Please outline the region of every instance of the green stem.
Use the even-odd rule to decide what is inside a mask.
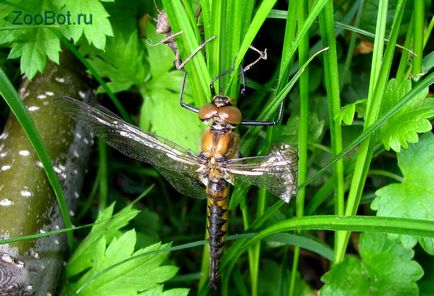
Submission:
[[[309,73],[307,68],[301,75],[299,80],[300,90],[300,118],[298,142],[298,154],[299,158],[298,173],[298,184],[301,184],[305,182],[307,174],[308,162],[307,156],[308,148],[308,130],[309,80]],[[300,251],[300,247],[295,247],[294,250],[292,269],[290,276],[289,295],[294,295],[295,291]],[[299,60],[299,66],[304,64],[309,59],[309,38],[307,35],[301,38],[298,50]],[[306,192],[305,187],[299,190],[296,199],[296,217],[303,217],[304,213],[304,205]],[[307,7],[305,1],[300,1],[297,8],[298,12],[298,27],[299,33],[304,24],[307,10]],[[299,230],[296,234],[300,234]]]
[[[107,146],[103,140],[99,138],[97,140],[99,156],[99,158],[98,175],[100,176],[99,181],[99,210],[101,211],[105,209],[107,205],[108,193],[108,183],[107,152]]]
[[[424,19],[425,21],[424,14],[424,0],[414,0],[414,10],[413,43],[413,49],[415,53],[413,60],[413,64],[412,73],[413,77],[417,78],[423,71],[422,66],[423,55],[424,29],[425,29],[424,24]]]
[[[376,37],[374,45],[374,51],[370,81],[370,86],[368,98],[366,118],[364,127],[366,131],[373,125],[374,125],[380,111],[384,89],[388,80],[394,52],[404,8],[405,0],[398,3],[392,26],[390,39],[383,58],[382,56],[385,36],[388,2],[385,0],[380,1],[377,23],[377,28]],[[371,134],[365,141],[361,143],[351,184],[348,199],[345,215],[349,216],[355,214],[358,208],[372,157],[374,139]],[[342,262],[348,242],[350,233],[348,232],[337,242],[336,249],[336,255],[335,262]]]
[[[320,30],[323,42],[329,49],[324,55],[325,76],[328,102],[328,112],[330,127],[332,155],[335,157],[342,151],[342,130],[340,125],[341,123],[335,119],[340,110],[340,106],[339,75],[337,59],[336,44],[333,11],[333,2],[329,1],[320,15]],[[335,214],[340,215],[344,214],[344,170],[343,161],[342,159],[333,164],[333,180],[335,207]],[[337,232],[335,236],[335,245],[341,240],[342,233]],[[334,259],[338,258],[336,255]]]

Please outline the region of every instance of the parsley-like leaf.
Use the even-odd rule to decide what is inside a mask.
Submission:
[[[106,40],[107,36],[113,36],[113,33],[111,25],[108,19],[109,15],[99,0],[62,0],[58,2],[63,7],[63,11],[71,13],[72,24],[68,26],[61,26],[61,32],[68,38],[72,38],[75,44],[84,34],[89,44],[93,45],[98,49],[104,50],[106,45]]]
[[[157,252],[160,250],[170,247],[170,244],[164,244],[158,243],[139,250],[134,253],[134,249],[136,242],[136,234],[134,230],[130,230],[118,238],[114,238],[107,247],[105,237],[101,238],[94,247],[94,251],[91,255],[93,263],[92,268],[68,289],[71,291],[76,291],[81,287],[80,295],[124,295],[129,296],[138,295],[140,291],[153,290],[175,275],[178,269],[176,266],[166,265],[161,265],[167,258],[169,252]],[[127,260],[132,257],[135,259]]]
[[[101,212],[98,217],[88,236],[83,240],[70,259],[67,266],[66,271],[67,276],[70,277],[82,272],[92,266],[92,255],[94,252],[95,245],[104,237],[109,243],[114,237],[121,235],[119,229],[127,225],[129,221],[133,219],[137,215],[139,211],[128,207],[123,208],[120,212],[112,216],[113,213],[114,203]]]
[[[361,259],[351,256],[347,256],[344,261],[336,265],[321,278],[326,283],[320,290],[321,295],[399,295],[418,295],[418,287],[415,282],[423,276],[423,270],[419,264],[413,260],[414,252],[405,248],[398,242],[388,239],[386,234],[379,233],[365,233],[360,236],[359,249]]]
[[[48,28],[41,26],[47,24],[41,23],[39,28],[35,23],[35,16],[39,15],[37,21],[45,17],[45,12],[59,11],[58,7],[50,1],[21,1],[15,4],[25,9],[21,10],[13,6],[3,6],[1,11],[0,26],[14,26],[14,29],[0,31],[0,44],[8,44],[12,47],[8,59],[20,58],[20,64],[21,72],[31,79],[39,72],[42,72],[47,62],[47,57],[55,63],[59,63],[60,42],[56,35]],[[24,21],[25,15],[27,20]],[[28,27],[33,24],[32,28]]]
[[[419,143],[411,145],[408,149],[404,150],[398,154],[398,163],[403,175],[403,181],[398,184],[390,184],[376,191],[376,197],[371,205],[372,210],[377,210],[378,216],[420,219],[434,221],[434,135],[427,133],[421,137]],[[398,235],[405,247],[411,248],[419,241],[422,247],[430,254],[434,254],[434,239],[430,238],[418,238],[406,235]]]
[[[390,118],[386,124],[379,129],[378,135],[387,150],[391,148],[398,153],[402,147],[407,148],[409,143],[415,143],[419,140],[417,133],[423,133],[431,130],[431,125],[429,118],[434,116],[434,99],[431,97],[427,97],[428,89],[420,93],[407,104],[398,111],[394,116]],[[385,113],[398,103],[401,98],[411,90],[411,82],[406,80],[399,84],[394,78],[388,82],[383,99],[382,113]]]
[[[101,76],[109,78],[111,80],[107,84],[114,93],[127,90],[134,85],[138,85],[142,84],[145,78],[145,64],[143,52],[140,48],[137,32],[132,32],[128,39],[124,40],[121,36],[109,39],[106,50],[89,60],[91,64],[98,72]],[[101,87],[97,90],[101,92]]]
[[[300,115],[294,115],[289,118],[286,125],[278,126],[275,127],[276,132],[273,140],[292,144],[296,144],[298,141],[298,135],[300,120]],[[320,120],[317,114],[313,112],[308,114],[308,143],[316,143],[322,135],[324,128],[324,120]]]

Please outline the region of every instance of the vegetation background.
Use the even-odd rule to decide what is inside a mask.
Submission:
[[[62,192],[69,180],[54,169],[51,162],[65,156],[65,148],[49,148],[72,134],[73,121],[56,117],[52,108],[39,118],[32,113],[28,99],[21,101],[15,89],[22,90],[21,97],[38,98],[41,92],[80,97],[83,91],[95,89],[102,103],[128,121],[197,152],[203,127],[194,114],[180,108],[178,102],[183,73],[174,67],[175,55],[169,47],[157,42],[166,37],[155,33],[155,20],[164,8],[173,32],[182,32],[175,40],[183,60],[205,40],[216,36],[184,66],[188,74],[186,101],[199,107],[210,100],[209,81],[232,66],[246,65],[257,59],[257,52],[248,49],[251,44],[260,50],[267,48],[268,59],[259,61],[247,73],[248,96],[239,97],[239,77],[235,71],[222,79],[217,86],[221,93],[232,96],[247,119],[273,119],[281,101],[286,100],[282,124],[272,128],[240,128],[242,156],[266,154],[272,142],[278,141],[296,145],[299,151],[298,194],[289,205],[268,194],[265,190],[241,186],[234,188],[230,203],[228,239],[222,262],[222,295],[313,295],[319,291],[323,295],[431,295],[434,290],[434,137],[432,133],[434,102],[429,87],[434,82],[432,29],[434,24],[431,0],[280,1],[163,0],[155,3],[151,1],[1,1],[0,61],[1,125],[6,127],[0,142],[0,213],[2,217],[1,252],[17,247],[19,259],[27,263],[38,241],[66,231],[68,250],[65,267],[53,266],[63,273],[59,281],[55,274],[49,288],[41,288],[29,270],[32,291],[54,291],[56,283],[61,295],[101,295],[207,295],[208,257],[206,234],[206,202],[180,196],[153,168],[128,158],[98,140],[91,153],[83,188],[73,213],[66,204],[74,204]],[[45,168],[42,196],[53,196],[43,204],[58,204],[66,230],[59,230],[53,219],[38,220],[38,212],[47,208],[30,206],[14,189],[40,182],[29,166],[27,179],[22,177],[28,166],[10,167],[8,155],[21,150],[25,141]],[[35,15],[47,11],[92,16],[92,24],[76,25],[37,23]],[[88,76],[78,75],[88,86],[73,83],[61,87],[53,71],[80,71],[83,65]],[[7,141],[18,138],[18,132],[8,130],[13,112],[25,131],[15,144]],[[17,15],[16,11],[33,16],[33,23],[13,24]],[[53,121],[69,133],[55,132],[44,125]],[[17,231],[14,227],[21,216],[23,225],[36,225]],[[81,181],[70,186],[79,191]],[[30,81],[23,84],[21,73]],[[194,17],[200,4],[201,15]],[[4,280],[11,267],[5,267]]]

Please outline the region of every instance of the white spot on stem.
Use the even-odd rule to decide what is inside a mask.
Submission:
[[[0,206],[6,207],[10,206],[14,204],[14,202],[6,198],[2,199],[0,201]]]

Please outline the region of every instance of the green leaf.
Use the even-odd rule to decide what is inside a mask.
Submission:
[[[290,271],[286,264],[280,264],[270,260],[265,259],[263,263],[261,264],[263,267],[259,274],[261,274],[259,288],[259,295],[275,296],[284,295],[289,295],[288,279],[290,276]],[[302,279],[298,273],[297,273],[294,292],[294,295],[302,296],[315,295],[314,291],[310,288],[308,284]]]
[[[275,140],[287,143],[294,144],[298,143],[298,134],[300,117],[298,116],[292,116],[288,121],[286,125],[278,126],[275,127],[276,131],[276,136]],[[316,143],[322,134],[324,127],[324,121],[319,119],[317,113],[309,113],[308,121],[309,121],[308,128],[309,126],[308,135],[308,143]]]
[[[145,291],[149,289],[154,290],[163,282],[173,277],[176,274],[178,267],[169,265],[160,266],[166,259],[169,253],[167,252],[158,252],[158,250],[169,247],[171,245],[158,243],[139,250],[134,253],[134,247],[136,243],[136,234],[134,229],[126,232],[118,238],[113,238],[112,242],[105,248],[105,237],[98,240],[98,249],[91,255],[93,263],[92,268],[68,289],[71,291],[79,291],[81,295],[137,295],[141,291]],[[135,257],[131,260],[127,260],[133,257]]]
[[[434,115],[434,99],[431,97],[427,97],[428,89],[420,93],[402,108],[379,129],[378,135],[387,150],[391,148],[395,151],[399,152],[402,147],[407,148],[409,143],[415,143],[419,140],[417,133],[423,133],[431,130],[431,124],[428,119]],[[401,83],[394,79],[388,82],[384,95],[381,113],[384,114],[400,101],[403,96],[411,90],[411,82],[406,80]]]
[[[143,52],[137,36],[137,32],[133,31],[125,41],[120,35],[115,38],[110,38],[108,41],[106,50],[89,60],[90,64],[96,69],[101,76],[109,78],[111,80],[107,84],[113,92],[118,92],[128,90],[134,85],[139,85],[143,83],[146,75],[145,72],[146,67]],[[102,92],[101,86],[97,91]]]
[[[414,252],[405,248],[398,242],[388,239],[385,233],[366,233],[360,235],[359,250],[361,259],[351,256],[347,256],[344,261],[336,265],[321,278],[326,283],[320,290],[321,295],[391,295],[418,295],[418,287],[415,282],[422,277],[423,271],[419,264],[412,260]]]
[[[72,25],[60,27],[62,33],[68,38],[73,39],[74,43],[78,42],[80,38],[84,35],[89,43],[89,44],[93,45],[98,49],[104,50],[106,45],[106,40],[107,36],[113,36],[112,28],[108,18],[110,16],[99,0],[61,0],[58,5],[62,7],[63,12],[69,12],[71,15]]]
[[[86,237],[75,251],[68,263],[66,269],[66,273],[67,277],[71,277],[89,268],[93,265],[92,260],[93,255],[95,252],[96,247],[100,241],[102,237],[109,242],[115,237],[120,235],[119,229],[123,227],[138,214],[138,211],[130,207],[126,207],[116,214],[112,216],[114,207],[114,203],[101,212],[98,217],[88,236]]]
[[[366,30],[370,32],[376,32],[376,21],[378,13],[379,5],[380,0],[367,0],[364,4],[362,18],[361,16],[360,28]],[[413,10],[414,2],[412,1],[408,1],[406,6],[401,24],[399,28],[400,34],[405,34],[409,24]],[[394,17],[399,1],[394,0],[390,2],[388,6],[387,19],[387,33],[390,30],[394,19]]]
[[[163,288],[161,285],[151,289],[150,289],[146,291],[139,294],[137,295],[144,296],[187,296],[189,291],[189,289],[183,288],[176,288],[164,291],[163,292]]]
[[[15,4],[19,7],[25,8],[25,10],[18,9],[14,6],[3,6],[1,14],[2,17],[0,21],[1,26],[12,26],[16,28],[9,30],[4,30],[0,31],[0,43],[10,43],[11,51],[8,57],[9,59],[20,58],[20,64],[21,72],[31,79],[35,76],[37,72],[42,72],[47,62],[47,57],[55,63],[59,64],[60,41],[50,29],[42,26],[44,23],[39,27],[32,22],[30,27],[24,24],[24,15],[29,15],[33,16],[33,22],[35,15],[45,11],[59,11],[57,6],[50,1],[21,1]]]
[[[388,185],[376,191],[376,197],[371,206],[372,210],[377,210],[377,216],[392,217],[400,217],[417,219],[421,219],[429,221],[434,221],[434,140],[434,135],[429,133],[422,136],[420,142],[412,145],[407,149],[398,154],[398,164],[404,177],[402,183]],[[434,254],[434,239],[400,235],[401,242],[408,248],[412,248],[416,244],[418,240],[423,248],[430,254]]]
[[[174,142],[193,151],[198,151],[200,137],[203,130],[203,125],[197,117],[197,114],[180,107],[179,102],[179,95],[163,88],[149,86],[150,91],[144,94],[144,102],[141,111],[140,126],[144,129],[149,130]],[[170,84],[170,80],[180,80],[179,73],[173,71],[166,73],[164,80],[160,79],[154,81],[157,83],[164,81]]]
[[[165,38],[165,35],[158,35],[156,32],[156,26],[149,22],[146,25],[146,30],[145,30],[147,38],[145,46],[148,53],[148,60],[150,67],[150,71],[153,78],[163,75],[171,70],[174,66],[174,62],[176,58],[174,53],[168,45],[162,44],[157,45],[161,40]]]
[[[361,104],[366,105],[366,99],[361,99],[363,100],[358,100],[355,102],[345,105],[337,115],[336,117],[336,121],[340,123],[343,121],[346,125],[351,125],[353,121],[355,113],[356,113],[356,108]]]
[[[176,143],[193,151],[198,151],[199,145],[199,140],[203,130],[203,125],[198,119],[197,114],[180,107],[179,102],[179,94],[182,83],[183,75],[181,71],[173,70],[174,66],[175,55],[167,45],[163,44],[154,46],[150,44],[156,44],[165,36],[158,36],[155,32],[155,25],[148,23],[146,26],[146,35],[148,38],[145,45],[148,53],[148,59],[151,79],[144,84],[140,91],[144,99],[141,110],[140,121],[140,127],[145,130],[151,131]],[[187,84],[184,93],[184,101],[188,103],[192,102],[190,89]]]
[[[21,72],[25,74],[31,80],[37,72],[42,72],[47,62],[47,57],[55,63],[59,63],[60,41],[51,28],[47,28],[47,26],[58,27],[61,32],[68,38],[73,39],[75,43],[84,35],[87,39],[89,43],[100,49],[105,49],[106,36],[114,36],[108,18],[108,14],[102,5],[98,0],[82,0],[78,1],[66,0],[54,2],[49,0],[35,1],[25,1],[23,0],[11,6],[5,5],[0,14],[2,16],[0,23],[3,26],[13,26],[14,29],[0,31],[0,43],[10,43],[11,51],[8,58],[20,58],[20,62]],[[28,17],[26,23],[23,21],[26,14],[32,16],[31,23]],[[92,21],[85,25],[84,20],[85,16],[87,21]],[[36,14],[41,17],[36,19]]]

